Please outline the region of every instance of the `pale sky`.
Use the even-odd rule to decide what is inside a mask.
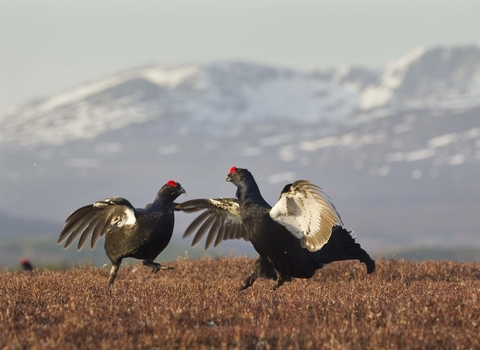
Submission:
[[[480,44],[480,0],[474,0],[263,0],[0,0],[0,109],[24,103],[36,98],[47,97],[80,84],[123,70],[150,63],[173,62],[205,62],[223,59],[237,59],[301,69],[347,65],[361,65],[369,67],[381,67],[420,46]]]

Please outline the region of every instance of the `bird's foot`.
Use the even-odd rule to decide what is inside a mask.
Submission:
[[[238,289],[241,290],[245,290],[249,288],[250,286],[251,288],[251,284],[245,283]]]
[[[174,268],[173,267],[161,266],[160,265],[160,270],[174,270]]]
[[[244,290],[247,289],[252,286],[255,280],[255,278],[251,276],[249,276],[244,282],[242,286],[238,289],[240,290]]]
[[[154,261],[143,261],[143,264],[146,266],[150,267],[152,273],[156,273],[160,270],[171,270],[175,268],[163,266],[161,264],[153,262]]]
[[[271,290],[273,292],[274,292],[284,283],[279,284],[277,281],[273,286]]]
[[[290,280],[292,279],[289,276],[285,276],[277,271],[276,270],[277,276],[276,281],[272,288],[272,291],[276,291],[279,287],[283,285],[285,281]]]

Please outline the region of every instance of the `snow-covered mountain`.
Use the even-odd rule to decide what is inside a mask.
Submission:
[[[131,70],[84,85],[28,106],[6,110],[0,116],[0,143],[22,146],[43,143],[63,144],[69,141],[96,137],[107,131],[125,128],[129,125],[160,119],[167,123],[197,125],[221,125],[257,121],[282,121],[295,120],[301,123],[315,123],[321,120],[344,119],[352,115],[358,104],[358,95],[328,81],[315,78],[302,72],[237,62],[219,62],[221,63],[178,65],[160,65]]]
[[[429,50],[423,47],[419,48],[387,66],[380,77],[379,81],[366,87],[362,92],[361,103],[361,109],[369,109],[390,106],[398,108],[429,108],[436,109],[469,108],[480,105],[480,49],[477,45],[469,47],[458,47],[448,48],[440,47]]]
[[[218,62],[199,64],[165,64],[134,69],[91,82],[44,100],[28,105],[9,109],[0,113],[0,197],[0,211],[15,216],[54,221],[61,230],[61,223],[70,212],[80,206],[113,195],[123,196],[139,207],[148,203],[162,184],[172,178],[182,183],[190,197],[234,196],[234,188],[222,180],[232,165],[249,168],[254,174],[267,200],[273,204],[286,182],[304,177],[324,187],[339,210],[346,225],[360,233],[362,244],[378,251],[386,247],[425,244],[448,245],[480,245],[478,209],[480,192],[480,47],[468,47],[419,49],[390,64],[382,71],[358,67],[343,67],[307,72],[242,62]],[[191,217],[180,213],[177,223],[179,233]]]
[[[164,64],[129,70],[88,83],[47,99],[23,107],[14,107],[0,112],[0,144],[23,146],[43,143],[61,144],[74,140],[94,138],[110,130],[121,129],[131,125],[161,119],[168,123],[179,122],[197,127],[257,121],[285,121],[294,120],[298,123],[343,122],[355,116],[360,112],[369,112],[381,108],[392,108],[399,111],[408,108],[427,108],[436,109],[469,108],[480,105],[480,48],[476,46],[447,48],[418,49],[390,64],[381,72],[358,67],[352,67],[306,72],[241,62],[217,62],[206,64]]]

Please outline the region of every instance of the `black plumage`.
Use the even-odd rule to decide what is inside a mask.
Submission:
[[[260,256],[240,289],[247,289],[260,277],[275,279],[274,290],[293,277],[302,278],[311,278],[317,270],[334,261],[357,259],[366,265],[368,274],[375,270],[375,263],[354,239],[354,233],[343,228],[341,219],[332,203],[319,187],[303,179],[285,186],[276,205],[272,207],[264,200],[251,173],[245,169],[233,167],[226,179],[237,187],[236,198],[198,199],[185,202],[178,205],[185,212],[205,211],[196,218],[186,230],[184,237],[196,233],[192,245],[197,244],[207,232],[206,248],[214,241],[217,246],[222,240],[240,238],[250,241]]]
[[[174,225],[174,200],[181,194],[185,192],[180,183],[170,180],[159,190],[153,203],[147,205],[145,209],[134,208],[128,200],[120,197],[111,197],[80,208],[73,212],[67,219],[56,244],[61,244],[65,240],[65,250],[69,247],[78,236],[80,236],[77,249],[80,250],[91,235],[91,250],[95,247],[97,241],[100,237],[105,236],[105,252],[112,263],[112,267],[109,278],[109,284],[113,284],[118,270],[123,258],[129,257],[143,260],[143,264],[151,268],[153,274],[162,269],[168,269],[153,261],[166,248],[172,236]]]
[[[29,260],[27,259],[22,259],[21,261],[22,269],[25,271],[33,271],[33,266]]]

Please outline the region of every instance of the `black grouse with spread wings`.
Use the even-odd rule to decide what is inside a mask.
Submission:
[[[113,266],[110,273],[109,284],[113,284],[118,270],[123,258],[130,257],[143,260],[143,264],[151,268],[154,273],[161,269],[168,269],[153,261],[167,246],[172,236],[174,225],[174,200],[181,194],[185,192],[180,183],[170,180],[159,190],[153,203],[147,205],[145,209],[134,208],[128,200],[120,197],[111,197],[83,207],[76,210],[68,217],[57,242],[58,245],[65,240],[65,250],[69,247],[78,236],[80,236],[77,251],[81,250],[87,240],[91,235],[91,250],[95,247],[97,241],[100,237],[105,236],[105,251]]]
[[[293,277],[304,278],[311,278],[316,270],[331,262],[343,260],[357,259],[366,265],[368,274],[375,270],[375,263],[354,239],[354,233],[343,228],[341,219],[334,206],[319,187],[305,180],[300,180],[285,186],[277,203],[272,207],[264,200],[251,173],[245,169],[233,167],[225,179],[237,186],[236,198],[198,199],[178,204],[179,208],[187,213],[204,210],[189,226],[184,234],[184,238],[196,232],[192,245],[197,244],[207,233],[206,249],[213,243],[216,247],[222,240],[243,238],[251,243],[260,256],[243,284],[242,289],[248,288],[260,277],[275,279],[274,290]]]

